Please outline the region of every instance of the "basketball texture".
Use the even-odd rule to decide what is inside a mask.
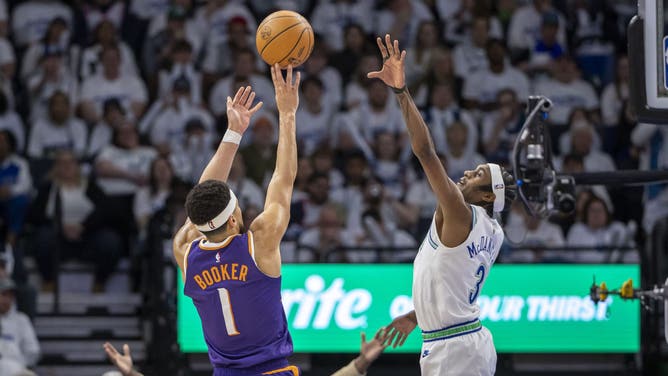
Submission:
[[[256,33],[256,46],[260,56],[267,63],[271,65],[278,63],[281,68],[285,68],[290,64],[296,67],[302,64],[310,55],[312,51],[314,43],[314,37],[312,28],[308,21],[298,13],[292,11],[282,10],[273,13],[266,17],[259,25]]]

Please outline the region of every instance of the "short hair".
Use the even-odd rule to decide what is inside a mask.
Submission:
[[[313,85],[317,86],[320,90],[324,89],[324,85],[322,81],[316,76],[309,76],[301,82],[301,86],[302,94],[308,85]]]
[[[510,209],[514,200],[516,199],[517,195],[517,188],[516,181],[512,174],[508,171],[502,166],[500,166],[501,173],[503,181],[505,187],[504,191],[505,195],[504,200],[504,212]],[[485,208],[489,215],[492,216],[494,211],[493,210],[494,202],[490,202],[480,206],[482,206]],[[483,186],[481,186],[480,189],[488,192],[493,192],[491,184]]]
[[[593,192],[591,192],[591,196],[586,201],[583,206],[583,210],[582,215],[583,223],[588,226],[588,222],[589,218],[588,212],[590,208],[590,206],[597,202],[601,203],[606,213],[606,225],[609,225],[612,221],[612,212],[606,203],[604,199],[598,196]]]
[[[216,180],[207,180],[198,184],[188,193],[185,204],[186,214],[193,224],[198,225],[202,225],[213,219],[222,212],[230,201],[230,188],[226,183]],[[224,230],[226,226],[220,228],[209,232],[202,232],[206,235],[211,234]]]

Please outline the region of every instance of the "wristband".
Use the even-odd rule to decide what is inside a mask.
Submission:
[[[399,88],[391,87],[393,92],[396,94],[400,94],[406,91],[406,85],[405,85],[401,88]]]
[[[232,130],[228,129],[225,133],[222,142],[226,142],[231,143],[238,145],[239,145],[242,138],[242,135]]]

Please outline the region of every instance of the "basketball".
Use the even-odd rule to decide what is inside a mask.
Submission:
[[[314,43],[314,37],[312,28],[308,21],[301,15],[293,11],[281,10],[273,13],[266,17],[259,25],[256,34],[256,46],[260,56],[267,63],[271,65],[278,63],[281,68],[286,68],[290,63],[295,67],[301,65],[310,55],[312,51]]]

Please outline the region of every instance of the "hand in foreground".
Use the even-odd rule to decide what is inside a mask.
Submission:
[[[279,112],[296,112],[299,102],[299,87],[301,75],[300,72],[296,72],[296,77],[293,84],[293,70],[292,65],[288,65],[286,76],[284,80],[282,72],[278,64],[271,67],[271,74],[273,83],[275,88],[276,98],[276,102]]]
[[[133,361],[131,356],[130,351],[129,345],[125,344],[123,346],[123,350],[124,354],[122,355],[115,349],[116,348],[107,341],[103,346],[105,351],[108,356],[110,360],[118,369],[124,376],[134,376],[140,374],[133,369]]]
[[[414,316],[414,311],[407,314],[399,316],[393,320],[391,324],[386,328],[387,332],[384,341],[384,345],[388,345],[392,344],[393,348],[402,346],[410,333],[414,330],[417,325],[417,322]]]
[[[255,98],[255,93],[250,86],[249,86],[239,88],[233,99],[227,96],[227,108],[228,128],[241,134],[248,128],[252,115],[256,113],[262,106],[263,102],[258,102],[254,107],[250,108]]]
[[[389,345],[389,343],[385,344],[383,343],[386,338],[387,332],[386,328],[380,328],[377,332],[372,340],[368,342],[366,340],[366,336],[364,332],[361,333],[361,344],[360,355],[355,360],[355,367],[359,373],[366,373],[366,371],[369,367]]]
[[[387,85],[396,89],[401,89],[405,87],[405,72],[404,65],[406,53],[406,50],[400,51],[398,40],[391,41],[390,35],[386,33],[385,40],[385,45],[379,36],[376,40],[383,59],[383,65],[381,71],[369,72],[367,75],[368,78],[379,78]]]

